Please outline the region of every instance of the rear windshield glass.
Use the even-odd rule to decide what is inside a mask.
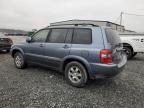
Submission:
[[[106,28],[105,30],[108,42],[111,44],[114,44],[121,43],[120,37],[119,37],[117,32],[111,29]]]

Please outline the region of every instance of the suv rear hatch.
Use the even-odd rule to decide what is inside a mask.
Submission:
[[[108,43],[111,45],[112,57],[112,59],[113,63],[118,64],[120,64],[125,61],[123,60],[126,59],[126,56],[123,50],[123,46],[121,40],[116,31],[113,30],[109,28],[106,28],[105,31]]]

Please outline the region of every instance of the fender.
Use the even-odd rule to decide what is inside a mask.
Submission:
[[[19,51],[24,55],[25,55],[23,50],[19,47],[15,46],[12,46],[10,52],[10,53],[13,58],[13,52],[15,51]]]

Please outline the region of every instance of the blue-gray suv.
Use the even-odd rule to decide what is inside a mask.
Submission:
[[[96,25],[91,25],[85,24],[81,25],[75,24],[77,25],[67,25],[51,26],[40,30],[35,33],[32,37],[28,37],[25,43],[14,45],[11,48],[11,54],[14,59],[15,66],[19,69],[25,68],[26,67],[28,63],[34,63],[46,66],[55,70],[62,72],[64,72],[65,76],[66,79],[68,83],[76,87],[82,87],[87,83],[88,79],[103,78],[110,78],[115,76],[120,72],[122,71],[127,61],[127,58],[125,53],[124,53],[122,44],[120,39],[116,32],[110,28],[95,26]]]

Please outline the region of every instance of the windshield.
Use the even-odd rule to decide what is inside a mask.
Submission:
[[[109,28],[106,28],[105,31],[107,38],[108,42],[111,44],[116,44],[121,43],[121,41],[120,37],[119,37],[117,32]]]

